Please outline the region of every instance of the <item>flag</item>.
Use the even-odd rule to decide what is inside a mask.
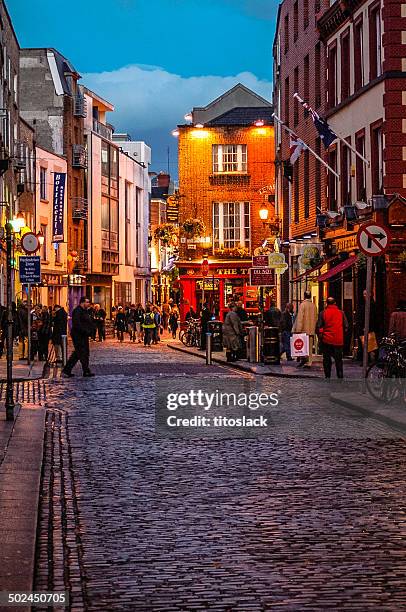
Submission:
[[[296,136],[291,134],[290,137],[290,164],[293,165],[297,160],[300,156],[303,150],[307,148],[304,142]]]
[[[326,149],[338,138],[333,130],[324,118],[320,117],[320,115],[310,107],[311,106],[298,96],[295,92],[294,96],[311,115],[314,124],[319,134],[321,140]]]

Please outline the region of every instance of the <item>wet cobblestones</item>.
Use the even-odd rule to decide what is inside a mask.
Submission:
[[[38,585],[64,584],[72,589],[75,609],[144,611],[217,610],[221,611],[306,610],[394,610],[406,608],[405,572],[406,562],[405,441],[384,425],[352,415],[346,408],[332,407],[313,381],[276,381],[293,409],[275,414],[284,424],[275,438],[240,440],[172,440],[155,438],[153,384],[156,378],[181,376],[206,373],[201,361],[161,346],[153,349],[108,343],[94,353],[96,379],[76,379],[50,383],[48,393],[48,418],[39,545]],[[220,367],[210,376],[240,378],[240,374]],[[303,434],[303,423],[316,422],[311,436]]]

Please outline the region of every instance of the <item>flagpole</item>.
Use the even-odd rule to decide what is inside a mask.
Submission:
[[[339,180],[340,178],[339,174],[332,168],[308,145],[300,138],[304,145],[314,156],[317,159],[326,167],[328,171],[335,175]],[[291,134],[296,138],[298,138],[297,134],[294,131],[287,127],[285,123],[273,112],[273,117],[287,132]]]
[[[351,151],[355,153],[355,155],[359,157],[369,168],[370,166],[370,161],[367,159],[354,147],[344,138],[338,134],[337,134],[336,130],[334,130],[335,136],[336,134],[337,139],[344,143]],[[310,111],[311,108],[309,104],[302,99],[297,93],[293,93],[293,97],[297,99],[299,103],[303,104],[302,105],[305,109]]]

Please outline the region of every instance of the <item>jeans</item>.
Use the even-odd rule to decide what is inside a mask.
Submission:
[[[144,328],[144,345],[146,346],[150,346],[153,336],[154,328]]]
[[[334,359],[337,374],[337,378],[343,378],[343,347],[322,343],[323,364],[324,372],[326,378],[331,378],[332,364],[332,359]]]
[[[287,359],[291,359],[291,346],[290,342],[291,336],[291,332],[287,331],[282,331],[281,338],[282,349],[281,350],[281,354],[286,353],[286,357]]]

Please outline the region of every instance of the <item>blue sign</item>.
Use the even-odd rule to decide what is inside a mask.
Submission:
[[[53,213],[53,225],[52,242],[64,242],[64,201],[66,177],[66,173],[54,172]]]
[[[40,256],[21,256],[19,259],[19,272],[20,280],[21,284],[37,284],[41,283],[41,261]]]

